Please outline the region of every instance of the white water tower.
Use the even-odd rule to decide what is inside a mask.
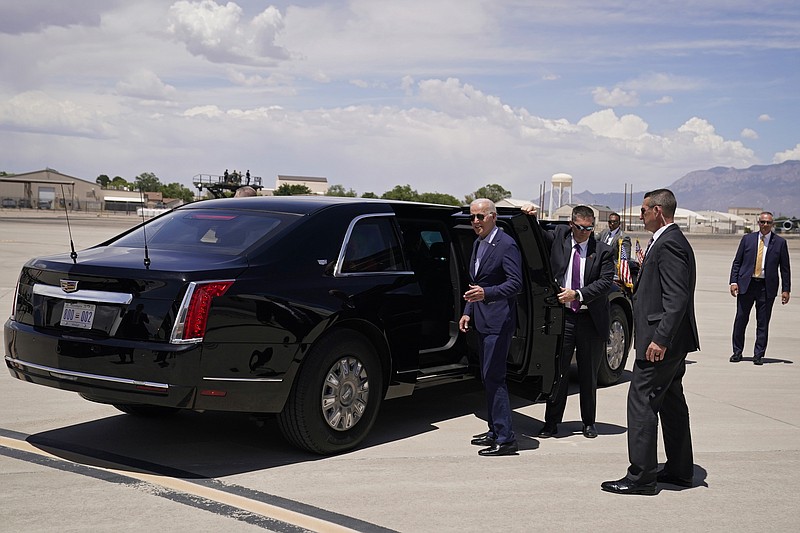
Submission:
[[[567,203],[572,204],[572,183],[573,179],[571,175],[564,173],[555,173],[551,179],[551,193],[550,197],[548,217],[552,218],[554,210]],[[568,200],[564,202],[564,193],[568,191]],[[556,194],[556,187],[558,190],[557,196],[555,199],[555,208],[554,205],[554,197]]]

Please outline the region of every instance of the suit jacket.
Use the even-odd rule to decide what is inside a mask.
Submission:
[[[581,292],[583,302],[588,308],[598,335],[604,339],[608,338],[610,317],[609,304],[607,295],[612,286],[615,270],[611,247],[601,242],[596,241],[594,237],[590,236],[587,246],[587,255],[584,269]],[[545,236],[551,247],[550,260],[551,270],[559,285],[563,287],[567,269],[570,268],[574,251],[572,247],[571,230],[568,225],[559,225],[553,230],[545,231]]]
[[[764,273],[766,294],[768,298],[776,298],[778,291],[778,271],[780,270],[782,292],[791,292],[791,279],[788,247],[785,239],[772,232],[766,254]],[[739,293],[746,293],[754,271],[760,232],[751,232],[742,238],[732,264],[730,276],[730,283],[738,283]]]
[[[620,254],[620,239],[622,239],[622,244],[630,261],[631,257],[631,239],[627,234],[620,229],[616,237],[610,246],[612,247],[612,250],[614,262],[618,262]],[[605,243],[610,231],[609,229],[604,229],[598,238],[599,242]]]
[[[651,341],[667,347],[665,358],[673,354],[680,355],[699,350],[699,338],[695,319],[694,296],[696,281],[696,265],[694,253],[686,238],[676,224],[668,227],[650,247],[633,290],[633,304],[636,359],[644,359],[647,348]]]
[[[487,334],[497,334],[509,327],[513,328],[516,324],[516,298],[522,288],[521,254],[514,239],[498,229],[497,233],[482,257],[477,274],[473,270],[477,248],[477,239],[473,250],[469,269],[472,284],[480,285],[484,290],[484,300],[479,302],[467,302],[463,313],[472,317],[473,325],[477,331]]]

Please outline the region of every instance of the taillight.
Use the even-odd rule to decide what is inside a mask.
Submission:
[[[191,282],[181,305],[175,325],[172,332],[170,343],[194,343],[202,341],[205,333],[210,308],[213,298],[223,295],[233,283],[233,280],[225,280],[221,281],[199,282]]]

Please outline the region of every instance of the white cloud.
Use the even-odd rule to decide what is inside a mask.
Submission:
[[[773,158],[773,163],[781,163],[788,160],[800,160],[800,142],[794,148],[786,150],[782,152],[776,153]]]
[[[716,133],[714,126],[704,119],[693,117],[677,129],[679,139],[690,140],[692,147],[698,150],[714,154],[714,156],[724,160],[726,157],[733,164],[743,164],[747,161],[754,161],[754,152],[747,148],[739,141],[728,141]]]
[[[748,128],[744,128],[741,132],[740,136],[746,139],[750,139],[754,140],[759,138],[758,133],[752,129]]]
[[[270,64],[278,60],[286,59],[290,56],[285,49],[275,44],[276,37],[284,27],[283,18],[278,9],[271,6],[249,21],[243,20],[242,8],[232,1],[223,6],[212,0],[189,1],[181,0],[171,6],[168,13],[168,30],[178,41],[183,42],[190,53],[202,56],[213,62],[241,64]]]
[[[666,91],[695,91],[702,87],[703,83],[695,79],[663,73],[648,73],[638,77],[618,83],[612,90],[605,87],[596,87],[592,92],[594,102],[600,105],[608,107],[637,107],[640,103],[640,93],[662,93]],[[648,106],[670,104],[674,102],[672,96],[666,95],[647,103]]]
[[[674,99],[670,96],[664,96],[650,103],[649,105],[663,105],[672,104]]]
[[[639,97],[635,91],[627,91],[619,87],[616,87],[610,91],[604,87],[596,87],[592,92],[594,102],[600,105],[610,107],[633,107],[639,105]]]
[[[589,127],[595,134],[605,137],[621,139],[639,139],[647,134],[648,126],[641,118],[635,115],[624,115],[618,118],[612,109],[599,111],[581,119],[577,125]]]
[[[130,73],[125,79],[117,83],[116,87],[118,94],[131,97],[140,98],[148,100],[168,100],[172,98],[176,95],[176,91],[174,87],[165,83],[153,72],[147,69],[140,69],[135,72]]]
[[[762,122],[766,122],[774,120],[769,114],[762,114],[758,116],[758,121]]]
[[[58,100],[41,91],[32,91],[17,95],[4,102],[0,102],[0,129],[21,132],[34,132],[49,135],[61,135],[79,137],[104,138],[110,136],[112,127],[106,120],[106,116],[102,113],[71,100]]]
[[[703,87],[703,83],[698,80],[686,77],[673,75],[666,73],[649,73],[618,84],[625,89],[643,92],[689,91],[694,91]]]

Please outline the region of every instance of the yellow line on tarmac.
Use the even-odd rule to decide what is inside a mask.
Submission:
[[[193,483],[184,480],[153,474],[106,468],[71,461],[42,450],[25,441],[0,436],[0,446],[51,458],[61,461],[74,463],[86,467],[110,472],[173,490],[193,495],[286,523],[315,532],[348,533],[358,533],[352,529],[330,522],[262,502]]]

